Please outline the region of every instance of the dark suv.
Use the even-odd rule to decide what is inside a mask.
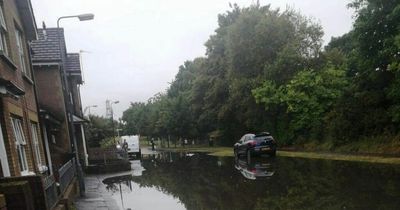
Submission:
[[[255,155],[268,154],[271,156],[275,156],[276,154],[276,150],[277,144],[273,137],[267,132],[263,132],[255,135],[253,134],[245,134],[234,146],[234,152],[235,156],[245,155],[250,156]]]

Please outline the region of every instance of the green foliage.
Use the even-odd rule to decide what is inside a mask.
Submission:
[[[318,134],[317,131],[321,132],[324,115],[331,109],[334,103],[342,94],[343,88],[347,86],[347,82],[345,76],[345,72],[329,66],[319,71],[311,70],[304,70],[297,73],[287,84],[277,87],[273,81],[265,81],[262,86],[253,90],[253,94],[258,103],[263,103],[268,111],[269,110],[278,105],[284,107],[285,113],[291,117],[288,128],[285,132],[289,132],[289,137],[297,138],[302,137],[310,138],[310,134]]]
[[[309,142],[327,143],[334,146],[355,141],[366,136],[375,136],[385,133],[396,135],[400,128],[400,36],[398,24],[400,20],[400,4],[398,0],[356,0],[348,5],[356,10],[354,26],[350,32],[340,37],[332,38],[331,42],[322,50],[322,27],[310,19],[290,9],[282,11],[257,4],[243,8],[233,4],[230,11],[218,16],[218,27],[206,43],[206,56],[185,62],[165,93],[159,94],[145,103],[132,103],[130,108],[124,112],[125,132],[129,134],[139,134],[151,137],[171,138],[176,142],[180,139],[187,138],[207,141],[211,134],[218,133],[216,143],[222,145],[232,145],[243,133],[269,131],[277,138],[281,145],[302,144]]]
[[[113,127],[111,119],[108,119],[101,116],[91,115],[89,115],[89,123],[85,124],[86,128],[85,127],[87,141],[90,148],[91,147],[100,147],[101,143],[104,139],[109,138],[113,136]],[[115,128],[119,126],[117,121],[114,122]]]
[[[397,134],[399,130],[399,112],[400,98],[398,94],[400,87],[398,70],[399,66],[400,49],[398,43],[400,31],[398,24],[400,20],[400,2],[395,0],[383,1],[385,0],[358,0],[349,5],[357,10],[357,14],[353,30],[340,38],[336,39],[330,44],[330,48],[335,48],[340,50],[348,57],[347,64],[347,69],[350,82],[348,91],[337,102],[334,109],[329,113],[328,118],[331,123],[330,130],[333,138],[338,139],[336,143],[350,142],[368,136],[373,136],[385,133]]]
[[[108,137],[100,141],[100,147],[103,148],[107,148],[114,147],[116,146],[116,142],[120,142],[120,138],[116,137]]]

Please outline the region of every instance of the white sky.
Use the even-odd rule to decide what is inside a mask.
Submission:
[[[47,27],[55,27],[57,18],[61,16],[85,13],[95,13],[95,19],[91,21],[80,22],[76,19],[70,19],[62,20],[61,25],[65,30],[68,52],[89,51],[82,54],[83,60],[85,83],[81,89],[83,107],[90,105],[99,105],[91,110],[91,114],[105,115],[105,100],[119,100],[121,103],[113,105],[116,120],[122,116],[122,112],[128,108],[131,102],[140,101],[145,101],[157,93],[166,89],[178,71],[178,67],[186,60],[191,60],[199,56],[203,56],[205,52],[204,44],[217,27],[217,15],[229,10],[229,2],[235,2],[242,6],[249,6],[253,1],[247,0],[126,0],[32,0],[33,6],[38,27],[42,28],[42,21],[46,22]],[[284,9],[288,5],[305,15],[314,17],[323,26],[325,34],[324,38],[325,43],[329,42],[331,36],[339,36],[351,30],[353,11],[347,9],[348,0],[260,0],[260,5],[271,4],[273,8],[279,7]]]

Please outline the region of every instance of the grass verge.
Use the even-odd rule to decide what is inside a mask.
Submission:
[[[334,160],[347,161],[366,162],[371,163],[394,164],[400,164],[400,157],[388,157],[380,156],[358,155],[350,155],[334,153],[305,152],[291,151],[278,151],[276,156],[287,157],[299,158],[318,159]],[[210,155],[215,156],[233,156],[233,152],[232,148],[228,147],[182,147],[178,148],[163,148],[162,150],[166,151],[183,152],[204,152]]]

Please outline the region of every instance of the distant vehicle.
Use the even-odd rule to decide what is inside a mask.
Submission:
[[[277,144],[273,137],[272,137],[270,133],[266,132],[263,132],[256,135],[254,134],[247,134],[243,135],[241,139],[236,143],[234,145],[234,152],[235,156],[246,155],[249,157],[251,156],[264,154],[268,154],[271,156],[275,156],[276,154],[276,150]]]
[[[274,175],[274,169],[272,164],[268,162],[264,161],[267,159],[262,160],[258,159],[251,159],[251,162],[237,158],[235,158],[235,168],[246,178],[252,180],[254,180],[258,178],[268,178]]]
[[[135,157],[133,156],[140,157],[141,155],[141,150],[139,142],[139,136],[137,135],[134,135],[130,136],[121,136],[122,142],[123,147],[125,147],[129,157],[131,158]]]

